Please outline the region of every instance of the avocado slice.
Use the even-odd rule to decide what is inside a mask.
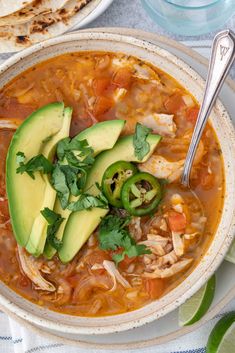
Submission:
[[[85,210],[77,212],[73,212],[70,216],[66,224],[63,237],[63,245],[59,252],[59,257],[62,262],[66,263],[73,259],[76,254],[81,248],[95,229],[96,229],[100,222],[102,217],[103,217],[107,214],[108,210],[99,208],[94,208],[90,210]],[[162,136],[151,134],[146,138],[150,145],[150,151],[141,162],[136,157],[134,152],[133,135],[121,138],[111,150],[102,152],[97,158],[89,174],[85,189],[89,190],[89,193],[95,196],[100,192],[94,183],[101,185],[103,175],[108,166],[119,160],[123,160],[131,162],[142,163],[146,161],[151,156],[160,140]]]
[[[35,256],[40,256],[43,252],[47,235],[47,222],[40,212],[39,212],[34,221],[32,227],[29,239],[26,245],[26,250]],[[59,132],[52,137],[46,144],[43,150],[42,149],[42,154],[51,161],[53,161],[57,144],[62,139],[69,136],[70,126],[72,115],[72,109],[68,107],[64,109],[63,116],[63,124]],[[45,184],[44,198],[41,207],[40,211],[47,207],[50,209],[54,208],[56,197],[56,191],[51,185],[48,175],[43,175],[44,180]]]
[[[43,202],[46,186],[45,180],[40,173],[35,173],[35,180],[25,173],[21,174],[16,174],[17,164],[17,152],[21,151],[29,159],[42,152],[46,141],[51,138],[61,130],[64,118],[63,114],[64,110],[64,103],[52,103],[41,108],[29,116],[19,127],[13,137],[9,147],[6,162],[6,186],[9,203],[9,208],[14,235],[18,243],[23,247],[27,244],[34,221],[41,209]]]
[[[95,156],[104,150],[108,150],[112,148],[116,142],[125,124],[125,120],[112,120],[108,121],[102,122],[96,124],[91,127],[84,130],[74,138],[80,141],[86,139],[89,145],[93,148]],[[62,223],[56,235],[57,238],[61,240],[63,237],[64,230],[66,225],[66,221],[70,217],[71,211],[67,209],[63,210],[60,203],[59,199],[57,197],[55,204],[54,211],[59,214],[65,219]],[[55,255],[56,251],[50,244],[46,243],[44,251],[44,256],[49,259],[50,259]]]

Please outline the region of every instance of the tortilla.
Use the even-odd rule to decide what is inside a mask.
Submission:
[[[6,16],[20,10],[29,5],[34,3],[36,1],[34,0],[0,0],[0,17],[5,16]]]
[[[0,27],[0,52],[13,52],[21,50],[33,44],[53,37],[61,34],[67,31],[72,27],[76,25],[91,13],[97,6],[101,0],[69,0],[62,8],[53,13],[38,16],[24,24],[13,26],[4,26]]]
[[[35,17],[39,15],[45,14],[57,11],[58,10],[64,6],[69,0],[36,0],[34,3],[29,5],[22,9],[7,16],[1,17],[0,18],[0,26],[7,26],[20,24],[25,23],[29,21]]]

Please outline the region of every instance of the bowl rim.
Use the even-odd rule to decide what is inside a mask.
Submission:
[[[84,322],[93,321],[98,322],[105,318],[106,324],[102,326],[84,326],[80,327],[40,318],[37,314],[30,313],[23,309],[17,304],[10,301],[0,293],[0,303],[13,313],[26,320],[42,327],[47,328],[61,332],[84,334],[98,334],[118,332],[141,326],[154,320],[164,315],[173,310],[172,303],[165,304],[160,314],[156,311],[143,315],[138,318],[115,323],[111,322],[113,318],[121,320],[126,316],[131,316],[132,313],[138,313],[142,309],[138,309],[132,312],[106,317],[94,318],[80,317]],[[0,66],[0,75],[25,58],[43,49],[59,44],[67,42],[83,40],[107,40],[129,43],[140,47],[145,50],[162,56],[166,59],[178,65],[182,70],[203,87],[204,81],[199,74],[194,71],[189,65],[166,50],[146,40],[137,39],[131,36],[110,33],[98,32],[79,32],[50,39],[26,49],[10,58]],[[210,263],[210,267],[213,267],[213,272],[210,272],[210,268],[206,268],[202,282],[200,281],[189,287],[181,297],[177,301],[177,307],[191,296],[201,287],[217,268],[221,263],[232,240],[235,228],[235,214],[233,209],[227,236],[227,241],[223,243],[218,252],[217,257],[214,254],[214,258]],[[230,143],[235,147],[235,135],[233,126],[230,118],[221,102],[217,101],[216,106],[216,110],[226,118],[227,130],[230,129],[231,139]],[[143,307],[153,306],[154,302]],[[27,301],[22,296],[20,301]],[[57,313],[61,318],[64,314]],[[185,279],[177,288],[181,287]],[[46,59],[39,60],[38,63]],[[192,270],[194,274],[196,269]],[[31,304],[37,307],[39,307],[35,304]]]

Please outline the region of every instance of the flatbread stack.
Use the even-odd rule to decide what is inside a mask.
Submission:
[[[49,38],[62,34],[80,22],[94,10],[101,0],[0,0],[0,52],[2,53],[18,51],[31,45]]]

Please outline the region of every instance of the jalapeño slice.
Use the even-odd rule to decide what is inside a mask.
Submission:
[[[105,172],[103,176],[102,183],[102,190],[104,194],[108,200],[111,205],[120,208],[122,207],[121,194],[121,190],[124,183],[127,179],[137,173],[138,171],[137,167],[133,164],[129,162],[123,161],[117,161],[108,167]]]
[[[124,184],[121,191],[121,199],[124,207],[131,215],[138,216],[143,216],[151,213],[155,211],[161,199],[162,195],[161,186],[158,180],[152,175],[144,172],[140,172],[129,178]]]

